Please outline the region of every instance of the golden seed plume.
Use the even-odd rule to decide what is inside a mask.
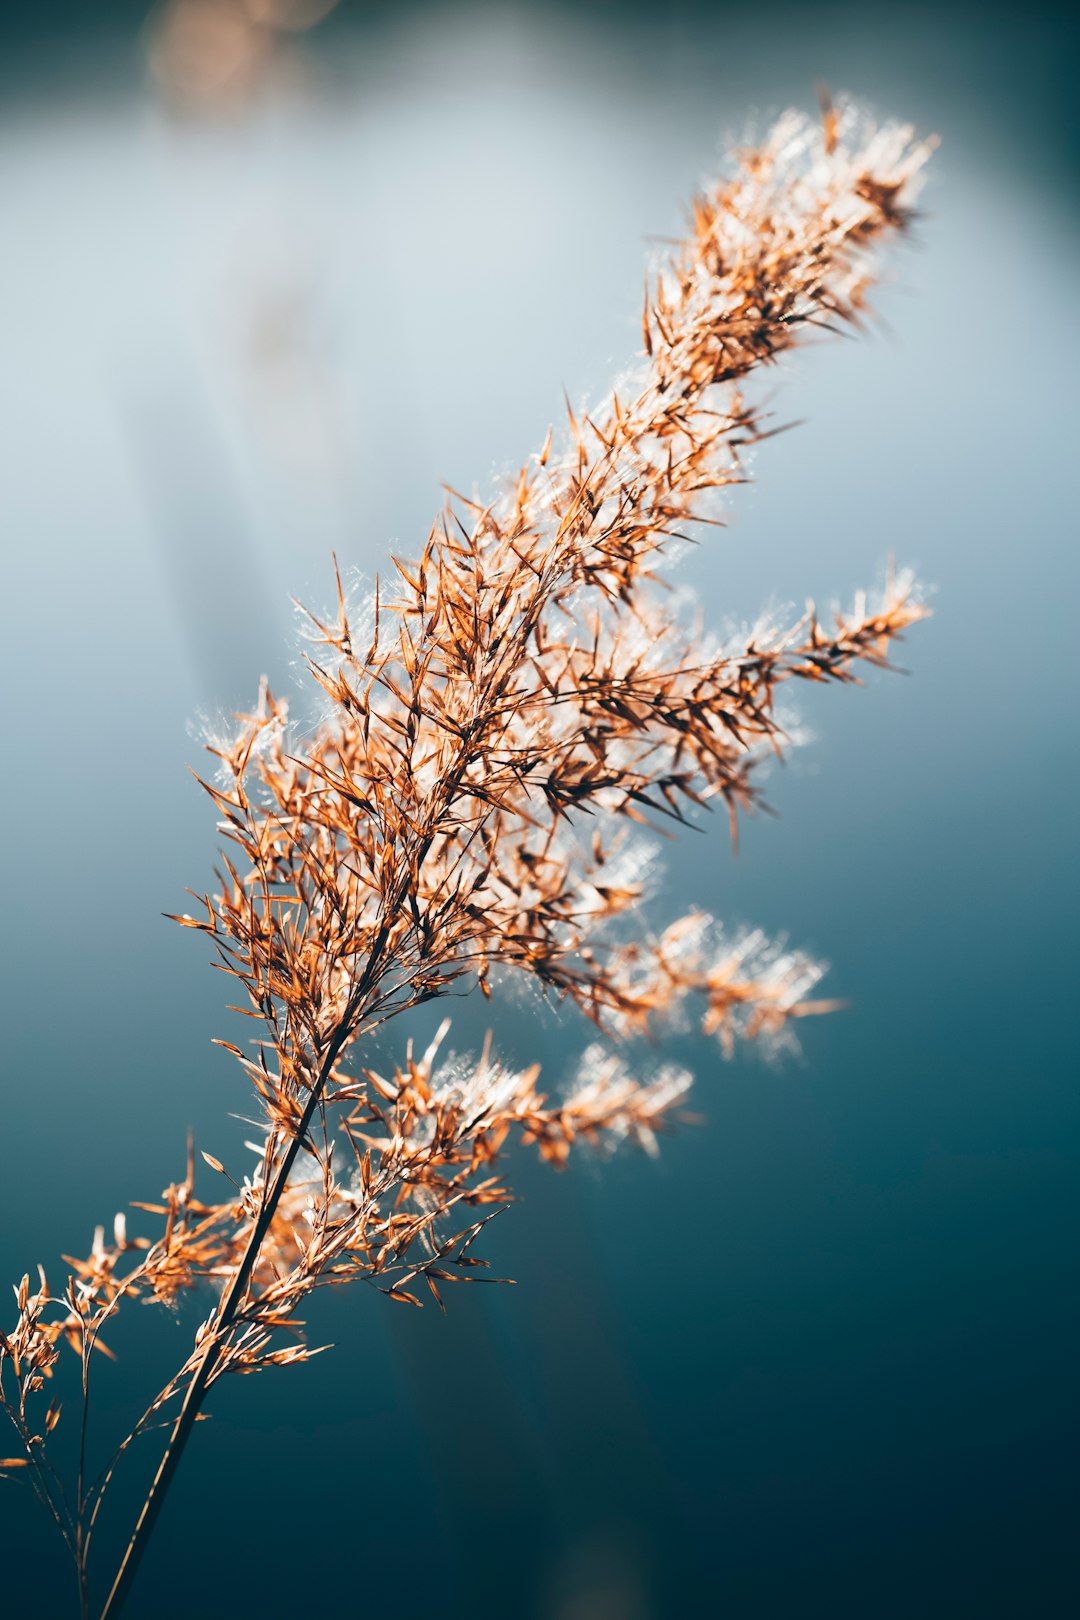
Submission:
[[[886,665],[893,641],[924,612],[906,576],[891,576],[881,601],[823,621],[811,607],[798,622],[719,649],[679,622],[660,578],[665,552],[696,525],[717,523],[716,493],[746,480],[745,452],[772,431],[746,392],[753,375],[812,331],[859,318],[878,241],[907,225],[930,146],[900,128],[871,129],[822,94],[823,132],[791,115],[692,204],[689,236],[645,281],[642,356],[607,399],[567,422],[486,506],[452,493],[415,559],[396,560],[365,611],[354,611],[335,563],[336,607],[330,616],[308,615],[308,665],[325,698],[325,718],[302,743],[291,736],[285,703],[265,687],[231,739],[213,744],[220,772],[205,783],[226,842],[217,889],[176,921],[207,936],[255,1033],[248,1048],[222,1040],[251,1083],[262,1118],[247,1172],[201,1155],[233,1188],[217,1202],[197,1196],[191,1143],[183,1178],[137,1209],[153,1217],[152,1236],[129,1236],[122,1216],[72,1268],[59,1296],[22,1278],[14,1328],[0,1334],[0,1396],[24,1449],[0,1467],[29,1477],[74,1553],[83,1594],[89,1545],[117,1458],[92,1487],[81,1470],[75,1498],[61,1490],[44,1442],[61,1409],[33,1416],[66,1341],[82,1358],[84,1395],[94,1354],[121,1304],[209,1290],[208,1313],[184,1361],[121,1446],[167,1420],[171,1434],[104,1614],[117,1615],[192,1425],[218,1378],[305,1359],[302,1304],[314,1288],[360,1281],[413,1306],[486,1272],[475,1244],[508,1195],[499,1164],[513,1137],[560,1167],[575,1145],[633,1141],[649,1150],[685,1097],[690,1077],[671,1066],[637,1078],[611,1041],[657,1031],[677,1008],[722,1043],[777,1037],[795,1020],[835,1005],[813,998],[819,967],[752,934],[733,939],[697,911],[647,932],[639,919],[649,868],[629,837],[635,826],[678,827],[704,806],[722,804],[731,822],[757,802],[756,762],[785,743],[775,704],[784,682],[852,683],[863,665]],[[493,997],[517,977],[579,1008],[602,1032],[566,1096],[541,1091],[538,1068],[442,1056],[447,1030],[385,1074],[370,1066],[365,1036],[465,979]]]

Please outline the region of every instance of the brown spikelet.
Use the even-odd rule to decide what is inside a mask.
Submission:
[[[397,559],[366,605],[355,603],[334,558],[335,608],[308,616],[308,668],[324,699],[324,719],[305,741],[290,735],[286,704],[265,685],[232,736],[211,743],[217,775],[204,782],[225,844],[216,888],[175,921],[206,936],[255,1035],[247,1047],[221,1040],[251,1083],[259,1116],[248,1174],[236,1182],[209,1151],[200,1158],[232,1186],[217,1202],[198,1196],[193,1143],[181,1179],[144,1204],[150,1236],[129,1237],[123,1215],[71,1267],[61,1295],[21,1279],[14,1328],[0,1334],[0,1396],[24,1451],[0,1466],[30,1476],[85,1575],[90,1538],[117,1461],[135,1437],[167,1422],[170,1436],[102,1617],[118,1615],[193,1425],[218,1378],[305,1360],[303,1303],[315,1288],[363,1281],[400,1304],[445,1306],[452,1284],[478,1281],[488,1263],[470,1251],[509,1197],[500,1166],[515,1138],[560,1168],[576,1146],[633,1142],[650,1153],[684,1102],[690,1076],[670,1064],[638,1077],[612,1040],[659,1032],[677,1010],[730,1052],[738,1040],[777,1041],[794,1022],[837,1005],[814,997],[820,966],[753,933],[731,936],[702,911],[643,924],[652,858],[634,836],[641,827],[670,832],[719,807],[732,827],[760,802],[756,764],[787,745],[776,702],[784,683],[852,684],[864,667],[887,666],[894,641],[925,613],[909,579],[891,574],[882,598],[824,618],[815,611],[720,647],[680,622],[658,578],[666,553],[694,527],[719,525],[719,492],[746,481],[745,452],[774,433],[748,394],[753,376],[812,330],[854,321],[863,307],[873,247],[908,222],[929,146],[902,129],[865,129],[822,93],[822,130],[792,116],[693,203],[688,238],[646,277],[639,364],[607,399],[575,412],[507,486],[486,505],[452,493],[416,557]],[[57,1401],[31,1420],[66,1341],[81,1357],[84,1393],[112,1316],[133,1298],[170,1303],[201,1287],[209,1307],[187,1355],[94,1487],[81,1469],[73,1499],[60,1490],[42,1439],[62,1418]],[[447,1023],[420,1055],[409,1044],[391,1073],[374,1070],[365,1039],[388,1020],[469,981],[490,999],[522,976],[584,1013],[600,1031],[565,1095],[540,1089],[540,1070],[445,1054]]]

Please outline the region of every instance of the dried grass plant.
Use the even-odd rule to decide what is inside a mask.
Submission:
[[[701,641],[673,617],[657,569],[688,525],[718,522],[716,493],[744,481],[744,452],[770,432],[744,387],[808,332],[859,321],[878,241],[906,227],[930,144],[826,105],[823,129],[791,114],[693,204],[688,239],[647,277],[640,361],[596,409],[568,417],[563,448],[552,437],[490,506],[453,495],[419,553],[354,609],[339,582],[336,615],[310,618],[309,670],[325,694],[325,718],[304,741],[289,731],[285,703],[265,688],[231,740],[214,744],[220,775],[205,783],[228,843],[217,890],[178,920],[210,941],[256,1031],[248,1049],[223,1041],[249,1079],[263,1119],[255,1164],[235,1179],[205,1152],[223,1197],[196,1191],[196,1156],[157,1202],[135,1205],[153,1220],[136,1236],[121,1214],[57,1291],[22,1278],[14,1324],[0,1334],[0,1394],[20,1445],[0,1469],[28,1482],[51,1514],[75,1562],[81,1615],[91,1614],[87,1563],[116,1468],[139,1435],[165,1434],[160,1463],[100,1614],[116,1620],[205,1400],[222,1378],[306,1359],[300,1311],[314,1288],[362,1281],[411,1306],[484,1274],[476,1239],[506,1197],[498,1162],[514,1137],[561,1166],[575,1144],[631,1140],[649,1149],[688,1091],[689,1075],[669,1065],[639,1079],[616,1050],[620,1038],[657,1030],[680,1007],[721,1043],[768,1038],[829,1004],[812,999],[819,967],[754,935],[733,939],[697,910],[648,933],[636,914],[642,886],[627,833],[655,819],[674,825],[720,800],[734,820],[758,800],[755,763],[785,741],[774,703],[784,682],[851,683],[862,665],[885,665],[892,641],[924,613],[905,577],[891,577],[882,599],[824,623],[814,613],[734,646]],[[564,1097],[541,1090],[537,1068],[508,1069],[487,1048],[476,1062],[439,1062],[439,1039],[386,1074],[369,1067],[371,1033],[465,978],[490,997],[521,974],[584,1011],[603,1031]],[[86,1429],[94,1365],[115,1314],[135,1299],[169,1302],[198,1289],[210,1305],[185,1357],[100,1474],[90,1478]],[[62,1413],[48,1386],[66,1344],[83,1369],[77,1477],[66,1483],[49,1450]]]

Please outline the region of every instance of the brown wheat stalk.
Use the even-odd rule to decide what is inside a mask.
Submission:
[[[559,1101],[538,1089],[538,1069],[508,1070],[486,1048],[478,1062],[439,1061],[440,1036],[386,1076],[366,1066],[362,1041],[387,1020],[469,978],[489,997],[522,974],[584,1011],[610,1040],[651,1030],[685,1003],[728,1052],[735,1038],[769,1037],[830,1004],[810,999],[820,970],[803,955],[772,950],[756,935],[732,940],[698,911],[653,934],[626,928],[644,886],[627,824],[685,821],[694,807],[723,801],[732,819],[758,801],[754,764],[785,741],[774,703],[785,681],[854,681],[859,664],[885,664],[891,641],[924,613],[906,579],[891,578],[881,601],[823,624],[811,608],[797,623],[724,648],[701,642],[672,616],[655,573],[666,549],[694,523],[716,522],[715,492],[744,481],[743,451],[769,434],[743,384],[808,331],[857,320],[869,281],[868,250],[906,224],[930,144],[826,107],[823,133],[792,114],[694,203],[688,240],[646,280],[641,362],[595,410],[569,417],[565,449],[548,442],[489,506],[453,494],[419,554],[356,609],[339,582],[336,615],[310,618],[309,669],[326,697],[326,716],[305,741],[291,736],[284,703],[266,690],[230,740],[213,744],[220,776],[205,784],[229,844],[216,892],[178,921],[209,938],[257,1032],[248,1050],[224,1041],[251,1081],[264,1117],[254,1168],[234,1180],[209,1153],[202,1157],[232,1185],[220,1202],[197,1197],[192,1151],[184,1178],[143,1209],[158,1221],[153,1237],[100,1232],[57,1296],[22,1279],[15,1328],[0,1335],[0,1395],[23,1448],[0,1468],[29,1481],[53,1516],[75,1559],[82,1615],[89,1615],[87,1560],[116,1465],[137,1436],[166,1424],[162,1458],[101,1615],[116,1620],[207,1393],[223,1376],[306,1359],[299,1309],[315,1287],[361,1280],[410,1305],[483,1272],[473,1244],[507,1196],[496,1165],[515,1134],[560,1166],[574,1143],[633,1139],[649,1150],[690,1083],[672,1066],[639,1080],[611,1047],[590,1047],[575,1087]],[[205,1284],[214,1302],[185,1359],[94,1483],[88,1479],[85,1439],[94,1356],[116,1311],[138,1297],[168,1301]],[[69,1495],[49,1454],[60,1405],[43,1402],[64,1341],[80,1356],[83,1397],[77,1482]]]

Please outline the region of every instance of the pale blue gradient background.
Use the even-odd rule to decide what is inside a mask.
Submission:
[[[439,503],[439,481],[483,489],[541,442],[562,395],[596,395],[636,347],[644,237],[678,230],[680,200],[717,164],[723,139],[827,82],[943,134],[916,243],[893,254],[877,303],[889,329],[814,349],[775,377],[777,411],[807,424],[761,450],[730,527],[679,567],[714,621],[874,582],[889,551],[920,569],[936,612],[903,649],[910,676],[804,695],[800,709],[817,739],[770,782],[780,819],[751,822],[735,860],[719,823],[671,850],[660,914],[698,902],[823,954],[849,1011],[806,1028],[804,1060],[774,1068],[679,1037],[707,1123],[665,1143],[662,1159],[516,1174],[525,1199],[497,1224],[489,1249],[516,1289],[458,1291],[446,1320],[359,1294],[320,1301],[314,1331],[338,1347],[308,1367],[222,1389],[161,1524],[132,1614],[420,1616],[609,1620],[703,1616],[1063,1616],[1076,1596],[1076,944],[1076,140],[1065,99],[1070,36],[1052,8],[761,10],[403,6],[394,13],[347,6],[311,38],[311,85],[227,120],[170,119],[142,80],[133,8],[10,30],[0,120],[0,521],[4,550],[4,931],[0,1271],[88,1246],[94,1222],[180,1173],[186,1127],[219,1156],[239,1158],[243,1085],[208,1037],[227,1032],[223,987],[195,942],[159,919],[211,876],[214,818],[183,768],[200,762],[191,717],[249,702],[260,672],[292,679],[289,595],[328,600],[330,549],[368,574],[417,545]],[[8,1486],[0,1500],[0,1595],[65,1615],[68,1578],[37,1509]],[[502,1048],[564,1071],[585,1036],[575,1022],[527,1002],[495,1022]],[[103,1392],[103,1417],[180,1342],[173,1322],[147,1310]],[[457,1045],[481,1039],[486,1012],[455,1004]]]

